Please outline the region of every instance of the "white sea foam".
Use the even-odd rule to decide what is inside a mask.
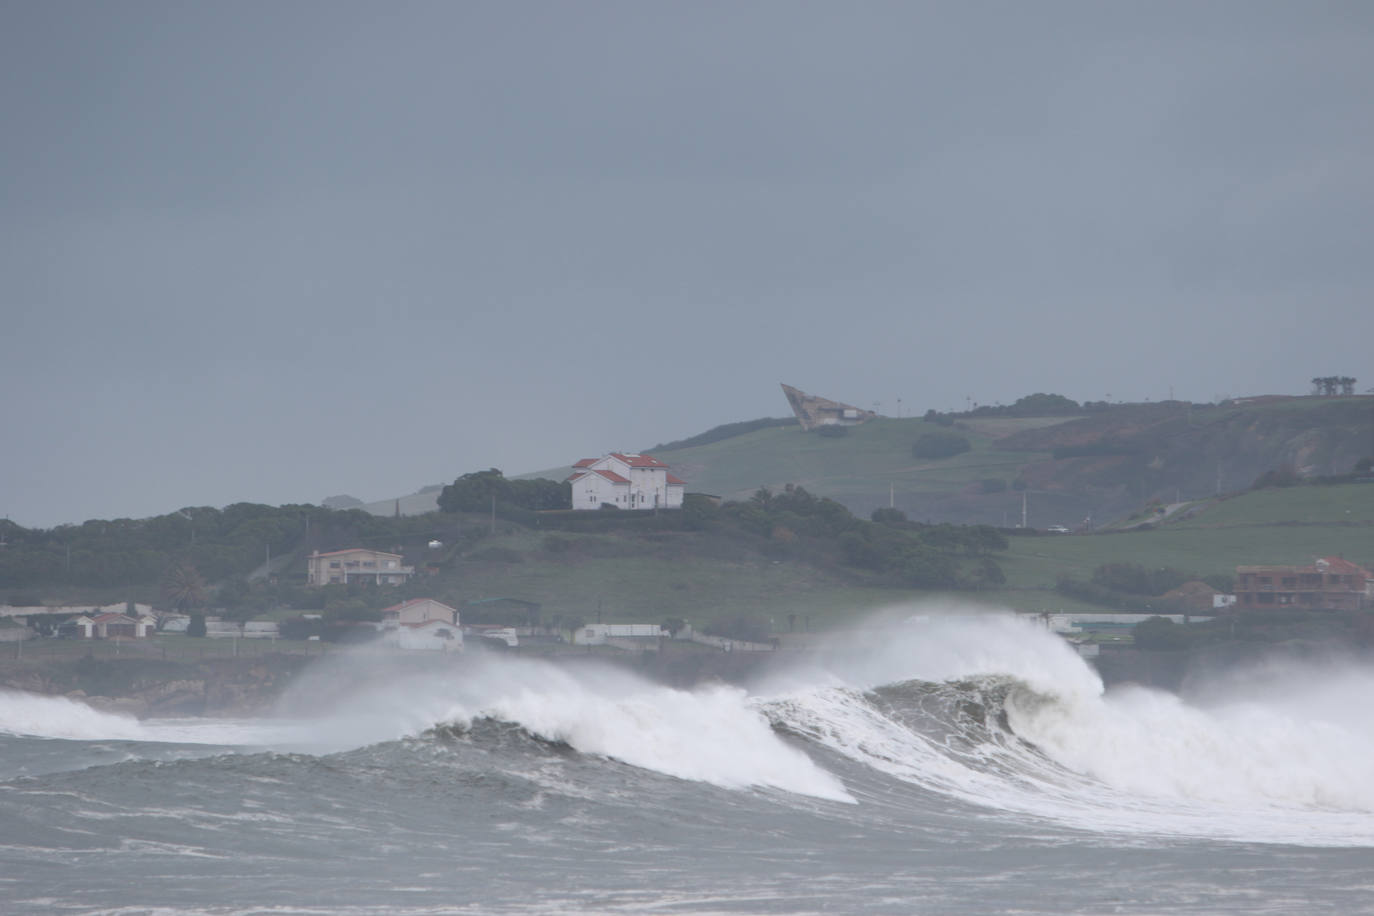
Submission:
[[[729,788],[766,787],[838,801],[853,801],[839,780],[773,732],[768,719],[751,705],[745,690],[713,686],[687,691],[656,685],[630,672],[588,664],[574,669],[541,661],[496,656],[465,659],[463,665],[444,671],[378,680],[359,675],[358,667],[322,668],[305,679],[296,695],[334,692],[333,711],[309,724],[309,737],[323,745],[356,746],[415,735],[433,726],[450,723],[467,724],[484,717],[511,722],[544,739],[563,742],[583,753],[607,757],[645,769]],[[368,681],[364,690],[340,691],[335,675],[346,672],[353,682]]]
[[[1178,834],[1314,844],[1374,845],[1374,786],[1370,784],[1368,760],[1374,759],[1374,727],[1360,713],[1374,694],[1374,674],[1291,672],[1286,682],[1246,695],[1237,688],[1215,705],[1191,705],[1170,694],[1138,687],[1104,693],[1094,672],[1059,639],[1025,622],[1000,616],[917,617],[885,631],[883,645],[867,657],[841,655],[825,664],[825,687],[798,688],[796,680],[771,701],[773,714],[826,746],[897,778],[989,807],[1049,818],[1092,830]],[[865,698],[863,689],[911,680],[954,681],[987,675],[1007,675],[1019,683],[1007,696],[1005,710],[1017,740],[997,741],[990,734],[983,746],[954,748],[886,715]]]
[[[484,712],[519,724],[536,735],[565,742],[584,753],[597,754],[684,779],[698,780],[729,788],[764,786],[833,800],[853,801],[838,779],[817,766],[805,753],[784,743],[772,730],[768,721],[748,703],[744,690],[716,686],[688,692],[642,684],[627,692],[604,692],[592,684],[578,684],[557,693],[529,687],[493,700]]]
[[[129,741],[177,744],[235,746],[270,746],[291,740],[300,730],[299,724],[269,721],[197,718],[140,721],[128,715],[98,710],[75,699],[11,691],[0,691],[0,733],[33,737],[90,741]]]
[[[0,732],[26,736],[94,740],[139,740],[144,736],[140,723],[132,717],[98,711],[83,703],[64,697],[54,697],[11,691],[0,691]]]

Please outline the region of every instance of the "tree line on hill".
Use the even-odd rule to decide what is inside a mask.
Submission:
[[[1315,377],[1310,380],[1313,387],[1313,394],[1327,397],[1340,396],[1352,396],[1357,382],[1356,377],[1342,376],[1329,376],[1325,377]]]
[[[160,583],[174,566],[190,564],[206,582],[218,583],[244,577],[267,561],[301,550],[326,550],[362,545],[388,549],[398,543],[424,537],[435,529],[435,517],[379,517],[360,510],[333,510],[314,505],[292,504],[278,507],[239,502],[224,508],[189,507],[163,515],[141,519],[90,520],[78,525],[62,525],[49,529],[29,529],[7,521],[0,521],[4,544],[0,552],[0,587],[11,592],[0,596],[12,604],[38,604],[36,589],[53,586],[96,587],[125,587]]]
[[[991,554],[1008,548],[1006,537],[990,526],[911,523],[899,509],[878,509],[867,522],[854,516],[845,506],[827,498],[815,496],[799,486],[788,485],[778,493],[762,487],[747,501],[726,503],[717,508],[707,504],[696,507],[700,525],[732,528],[767,541],[766,553],[851,569],[872,575],[880,584],[916,588],[947,589],[976,589],[996,587],[1006,580]]]

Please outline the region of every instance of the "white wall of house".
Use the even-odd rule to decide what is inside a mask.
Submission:
[[[458,614],[456,609],[434,599],[426,598],[404,602],[383,610],[383,621],[387,623],[404,624],[421,623],[429,621],[440,621],[451,624],[458,623]]]
[[[638,510],[660,508],[681,508],[685,486],[679,483],[669,483],[667,466],[634,466],[614,455],[607,455],[581,470],[583,474],[572,482],[572,508],[580,510],[599,509],[603,502],[623,509]],[[606,470],[627,479],[628,483],[612,481],[597,473],[598,470]]]
[[[626,499],[629,489],[627,484],[617,484],[593,472],[588,472],[572,483],[572,504],[574,509],[599,509],[604,502],[622,508],[627,508]]]
[[[640,639],[657,638],[666,634],[658,624],[613,624],[595,623],[587,625],[573,632],[573,643],[579,645],[602,645],[613,639]]]
[[[388,631],[382,639],[384,644],[407,650],[447,651],[462,651],[464,644],[461,629],[454,623],[434,620],[420,625],[403,625]]]

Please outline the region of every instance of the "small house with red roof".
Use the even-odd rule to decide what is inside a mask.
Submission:
[[[393,605],[382,610],[382,622],[385,627],[407,624],[415,624],[433,621],[455,624],[459,623],[458,610],[432,598],[415,598]]]
[[[402,649],[440,651],[462,651],[464,647],[462,630],[455,622],[440,620],[427,620],[419,622],[402,623],[384,631],[383,644]]]
[[[1318,558],[1311,566],[1238,566],[1236,570],[1236,609],[1242,611],[1283,607],[1307,610],[1355,610],[1374,609],[1374,574],[1356,564],[1339,557]]]
[[[156,630],[156,621],[150,616],[133,617],[121,613],[107,612],[93,616],[81,615],[66,622],[59,631],[66,634],[88,639],[100,639],[119,638],[140,639],[149,637]]]
[[[682,507],[686,483],[671,473],[667,464],[649,455],[618,453],[611,453],[599,458],[585,458],[575,463],[573,475],[568,479],[572,488],[572,509],[577,510],[595,510],[607,505],[626,510],[673,509]]]

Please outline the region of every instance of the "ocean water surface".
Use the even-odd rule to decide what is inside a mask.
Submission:
[[[925,613],[889,629],[881,644],[780,667],[748,688],[669,689],[622,671],[475,654],[444,671],[381,679],[360,676],[361,659],[336,658],[305,673],[272,719],[133,721],[64,699],[0,692],[0,913],[154,914],[644,913],[648,914],[1171,913],[1374,913],[1374,671],[1265,671],[1221,684],[1191,701],[1138,687],[1105,692],[1095,673],[1060,639],[1008,615],[944,616]]]

